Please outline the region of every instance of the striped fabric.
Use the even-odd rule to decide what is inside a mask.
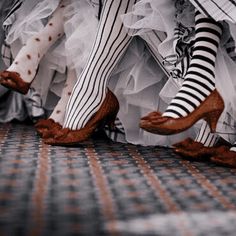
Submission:
[[[87,64],[74,88],[67,106],[66,117],[64,127],[72,129],[79,129],[84,126],[96,111],[98,111],[106,96],[107,83],[113,70],[118,62],[122,57],[128,46],[131,41],[131,37],[126,32],[119,16],[129,11],[135,2],[135,0],[131,0],[125,1],[121,0],[117,1],[107,0],[104,4],[103,12],[101,16],[101,20],[93,49]]]
[[[230,149],[232,151],[236,152],[236,141],[234,144]]]
[[[215,145],[219,139],[221,137],[216,133],[211,133],[210,129],[207,123],[204,121],[198,134],[195,140],[196,141],[201,143],[205,145],[204,146],[210,147]]]
[[[195,7],[200,11],[207,16],[212,17],[216,20],[219,21],[226,20],[236,23],[236,1],[234,0],[190,0]]]
[[[215,63],[217,51],[222,31],[220,25],[211,19],[204,16],[197,10],[195,19],[196,23],[196,33],[193,54],[191,61],[182,86],[175,97],[171,102],[162,116],[177,118],[186,116],[190,113],[194,111],[210,94],[215,88]]]

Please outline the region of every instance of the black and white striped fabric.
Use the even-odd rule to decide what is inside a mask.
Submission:
[[[216,22],[210,18],[207,18],[199,12],[197,10],[195,18],[195,28],[196,32],[194,45],[193,54],[188,70],[181,88],[175,97],[171,102],[162,116],[177,118],[186,116],[197,108],[210,94],[215,88],[215,63],[217,51],[222,31],[220,24]]]
[[[175,67],[172,73],[172,75],[175,79],[175,77],[180,78],[185,76],[189,67],[190,63],[190,59],[192,55],[192,51],[194,44],[194,38],[189,36],[194,35],[195,30],[194,27],[186,27],[181,23],[177,23],[177,24],[174,30],[174,47],[176,52],[177,60]]]
[[[206,16],[214,18],[217,21],[227,20],[230,21],[234,23],[236,23],[236,1],[234,0],[190,0],[190,2]]]
[[[73,130],[82,128],[88,121],[98,110],[106,96],[107,82],[116,64],[120,60],[129,44],[131,42],[131,38],[127,33],[120,18],[120,15],[130,11],[136,0],[115,0],[117,1],[107,0],[104,4],[99,27],[91,55],[85,68],[74,88],[67,106],[66,117],[64,126]]]
[[[230,149],[230,151],[232,151],[236,152],[236,142],[235,142]]]
[[[220,138],[219,134],[215,133],[211,133],[210,129],[206,121],[203,121],[203,123],[199,132],[195,139],[196,142],[200,142],[200,143],[204,144],[204,146],[210,147],[214,146],[219,139]]]
[[[5,40],[6,35],[7,35],[10,28],[14,22],[16,17],[15,14],[22,4],[23,2],[23,0],[13,0],[9,1],[6,1],[1,3],[2,11],[2,16],[1,20],[2,28],[0,37],[1,39],[1,60],[2,59],[4,63],[4,67],[2,64],[1,68],[10,66],[13,60],[12,54],[11,53],[10,46],[6,44],[4,40]]]
[[[105,125],[104,130],[108,138],[116,142],[127,143],[126,137],[125,135],[125,131],[123,126],[121,122],[118,117],[117,117],[114,124],[116,128],[110,129],[110,127],[106,126]]]

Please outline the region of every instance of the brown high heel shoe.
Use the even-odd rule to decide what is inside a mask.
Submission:
[[[142,120],[149,120],[150,118],[153,119],[162,117],[162,113],[158,111],[154,111],[150,113],[146,116],[142,117]]]
[[[185,117],[177,118],[166,117],[162,117],[155,119],[150,118],[150,119],[141,120],[140,127],[152,133],[160,134],[165,135],[176,134],[181,132],[189,128],[194,125],[197,121],[201,119],[205,119],[210,127],[211,132],[215,132],[216,126],[219,118],[224,109],[224,103],[222,98],[216,89],[195,109],[195,110]]]
[[[203,144],[195,142],[194,146],[192,146],[188,148],[175,148],[173,152],[181,156],[186,159],[190,160],[199,161],[209,161],[212,156],[215,155],[217,147],[205,147]]]
[[[177,143],[171,145],[175,148],[183,148],[188,147],[196,142],[191,138],[187,138],[185,139],[184,140]]]
[[[69,146],[76,145],[88,139],[94,132],[97,128],[101,128],[105,126],[106,124],[110,126],[111,128],[114,127],[114,122],[116,118],[117,114],[119,110],[119,104],[117,99],[113,93],[108,89],[105,100],[103,102],[100,108],[88,122],[84,127],[79,130],[71,130],[68,128],[64,128],[60,130],[58,130],[56,135],[52,138],[45,139],[44,141],[46,144],[55,145],[59,145]]]
[[[50,130],[57,128],[59,129],[62,128],[61,124],[58,124],[60,123],[54,121],[54,120],[50,118],[48,119],[42,119],[38,121],[35,125],[35,127],[37,131],[38,134],[43,137],[45,136],[45,132],[46,133]]]
[[[58,133],[58,131],[59,133],[61,129],[62,131],[62,126],[60,125],[58,126],[51,126],[53,127],[49,128],[48,129],[43,131],[41,137],[44,139],[54,138]]]
[[[230,151],[229,147],[225,146],[220,146],[222,147],[219,147],[215,154],[215,156],[213,156],[210,158],[211,162],[215,163],[215,164],[223,166],[232,168],[236,168],[236,152],[232,151]]]
[[[8,71],[4,71],[0,73],[0,84],[4,86],[5,87],[20,93],[23,94],[27,94],[29,89],[32,82],[30,83],[24,81],[21,77],[19,73],[15,72]]]

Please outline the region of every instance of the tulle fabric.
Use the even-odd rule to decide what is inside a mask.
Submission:
[[[124,141],[125,140],[130,143],[148,146],[152,145],[169,146],[187,137],[194,137],[195,133],[195,130],[191,129],[180,134],[166,136],[154,134],[145,131],[139,127],[140,118],[155,110],[164,111],[167,105],[167,104],[159,95],[159,94],[167,80],[166,76],[153,58],[145,45],[143,40],[138,38],[134,38],[129,48],[114,72],[110,80],[109,86],[118,98],[120,106],[118,117],[124,129],[125,133]]]
[[[98,16],[97,18],[98,10],[98,5],[94,5],[89,1],[82,1],[74,0],[67,8],[65,11],[65,16],[70,19],[65,24],[65,28],[66,40],[65,47],[67,58],[67,63],[70,68],[76,68],[78,75],[84,67],[86,63],[92,48],[93,42],[94,42],[98,25]]]
[[[174,41],[174,29],[176,21],[176,16],[175,1],[169,0],[162,0],[158,1],[152,0],[140,0],[133,8],[131,12],[123,16],[123,20],[124,24],[127,28],[129,34],[133,36],[137,35],[145,39],[145,35],[153,30],[158,31],[164,31],[166,34],[166,39],[157,47],[158,51],[162,56],[164,58],[175,54]],[[218,122],[217,131],[220,135],[228,141],[234,142],[236,130],[235,124],[236,114],[236,86],[235,75],[236,71],[235,63],[227,53],[222,43],[218,51],[216,66],[216,87],[224,99],[225,105],[225,109]],[[161,98],[168,104],[178,91],[182,83],[171,76],[170,77],[167,82],[159,92]],[[229,22],[229,27],[224,26],[225,35],[223,41],[226,41],[226,37],[232,36],[236,40],[236,29],[235,24]],[[201,123],[200,120],[192,129],[198,129]],[[194,15],[192,10],[190,13],[192,18]]]
[[[81,72],[87,60],[95,38],[98,21],[97,17],[98,5],[88,0],[83,0],[79,1],[75,0],[67,0],[63,15],[60,17],[64,17],[65,21],[64,27],[65,33],[64,37],[54,44],[49,50],[41,61],[37,74],[32,84],[33,88],[38,91],[43,101],[43,105],[46,110],[52,110],[61,94],[66,78],[66,68],[76,69],[78,77]],[[4,27],[11,26],[5,41],[10,47],[14,58],[22,46],[31,36],[40,31],[58,6],[61,0],[44,0],[40,1],[36,0],[25,0],[20,8],[15,15],[15,21],[13,22],[6,20],[4,23]]]
[[[166,32],[166,38],[158,47],[158,51],[163,57],[167,57],[166,56],[174,53],[173,44],[174,32],[173,30],[175,26],[175,7],[172,0],[160,0],[158,1],[142,0],[135,4],[132,11],[122,16],[123,23],[127,29],[129,34],[133,36],[139,36],[146,39],[145,34],[153,30]]]
[[[65,36],[61,43],[55,47],[52,52],[48,58],[50,62],[51,68],[60,72],[64,73],[66,67],[76,70],[78,77],[83,69],[88,59],[95,38],[98,25],[98,20],[97,16],[98,10],[98,5],[94,4],[90,1],[84,0],[80,1],[74,0],[70,0],[70,3],[66,7],[64,11],[64,16],[66,20],[64,26]]]
[[[236,4],[235,0],[196,0],[198,1],[193,0],[189,0],[190,2],[204,14],[210,15],[211,17],[217,21],[221,21],[225,20],[230,22],[236,24]]]
[[[46,0],[41,1],[35,0],[25,0],[20,8],[16,13],[16,18],[14,23],[6,21],[4,22],[3,27],[7,27],[10,24],[12,24],[7,36],[6,40],[5,40],[7,44],[11,45],[12,43],[18,39],[20,39],[22,43],[22,44],[26,43],[27,39],[32,36],[36,33],[40,31],[44,26],[43,22],[42,21],[43,19],[47,19],[55,10],[59,4],[60,0],[52,0],[54,1]]]
[[[185,138],[183,137],[194,135],[192,130],[179,135],[168,136],[154,135],[139,128],[140,118],[150,112],[157,109],[164,111],[167,104],[158,96],[166,80],[166,77],[145,47],[143,41],[139,39],[134,39],[124,57],[114,71],[109,85],[116,95],[120,104],[120,110],[118,116],[125,131],[124,140],[130,143],[144,145],[159,145],[166,146]],[[96,33],[98,23],[97,16],[98,5],[93,2],[87,1],[76,1],[71,0],[69,5],[65,8],[64,15],[66,19],[65,26],[65,37],[52,48],[45,56],[41,62],[37,75],[32,85],[40,94],[43,100],[43,107],[49,110],[53,109],[56,103],[64,84],[66,66],[76,69],[78,77],[84,66],[89,55]],[[27,17],[28,21],[18,22],[21,17],[17,18],[16,22],[9,32],[8,38],[13,54],[16,55],[27,38],[34,34],[37,27],[42,28],[45,19],[51,15],[59,3],[59,1],[52,2],[48,0],[45,0],[36,6],[37,11],[33,10],[33,4],[29,6],[29,10],[25,4],[19,14],[32,13]],[[36,13],[37,23],[34,17]]]

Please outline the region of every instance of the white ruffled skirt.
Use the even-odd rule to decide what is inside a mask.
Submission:
[[[130,35],[135,36],[139,36],[146,40],[147,39],[146,35],[152,31],[161,31],[166,33],[166,39],[157,46],[158,54],[159,52],[164,59],[175,54],[174,41],[174,29],[176,25],[175,18],[176,20],[176,11],[174,1],[170,0],[161,0],[157,1],[153,0],[140,0],[133,8],[131,12],[123,16],[123,21]],[[236,81],[235,77],[236,69],[235,61],[233,61],[231,56],[227,53],[223,44],[218,51],[216,63],[216,87],[224,99],[225,107],[224,111],[221,116],[217,128],[217,132],[228,141],[235,142],[236,126]],[[160,98],[168,104],[178,91],[181,85],[178,80],[170,77],[165,85],[159,92]],[[231,35],[236,43],[236,25],[231,21],[227,21],[228,26],[223,30],[228,31],[226,35]],[[201,123],[201,121],[194,126],[194,128],[198,129]],[[191,12],[189,12],[192,18],[195,15]],[[235,12],[235,8],[230,10]],[[208,11],[210,15],[213,11]],[[214,13],[211,17],[215,17]]]
[[[98,20],[97,18],[98,6],[89,0],[67,0],[67,4],[64,10],[63,16],[66,20],[64,26],[65,36],[57,42],[49,50],[41,61],[37,74],[32,84],[32,86],[40,95],[43,100],[43,105],[46,110],[52,110],[61,94],[62,89],[66,78],[66,68],[75,69],[78,77],[86,63],[96,35]],[[50,16],[51,16],[59,4],[61,0],[44,0],[40,1],[36,0],[25,0],[20,8],[16,13],[15,21],[6,20],[4,23],[4,27],[10,27],[10,28],[5,41],[10,47],[14,58],[22,46],[31,37],[42,29]]]
[[[155,110],[163,112],[167,106],[167,103],[160,97],[160,93],[167,80],[167,77],[150,53],[145,45],[144,40],[138,38],[134,38],[125,55],[111,77],[109,86],[113,90],[119,101],[120,107],[118,117],[122,125],[125,132],[124,139],[127,142],[147,146],[151,145],[166,146],[171,146],[171,144],[178,142],[187,137],[193,137],[196,135],[195,130],[191,129],[180,134],[166,136],[154,134],[145,131],[139,127],[140,120],[142,117]]]

